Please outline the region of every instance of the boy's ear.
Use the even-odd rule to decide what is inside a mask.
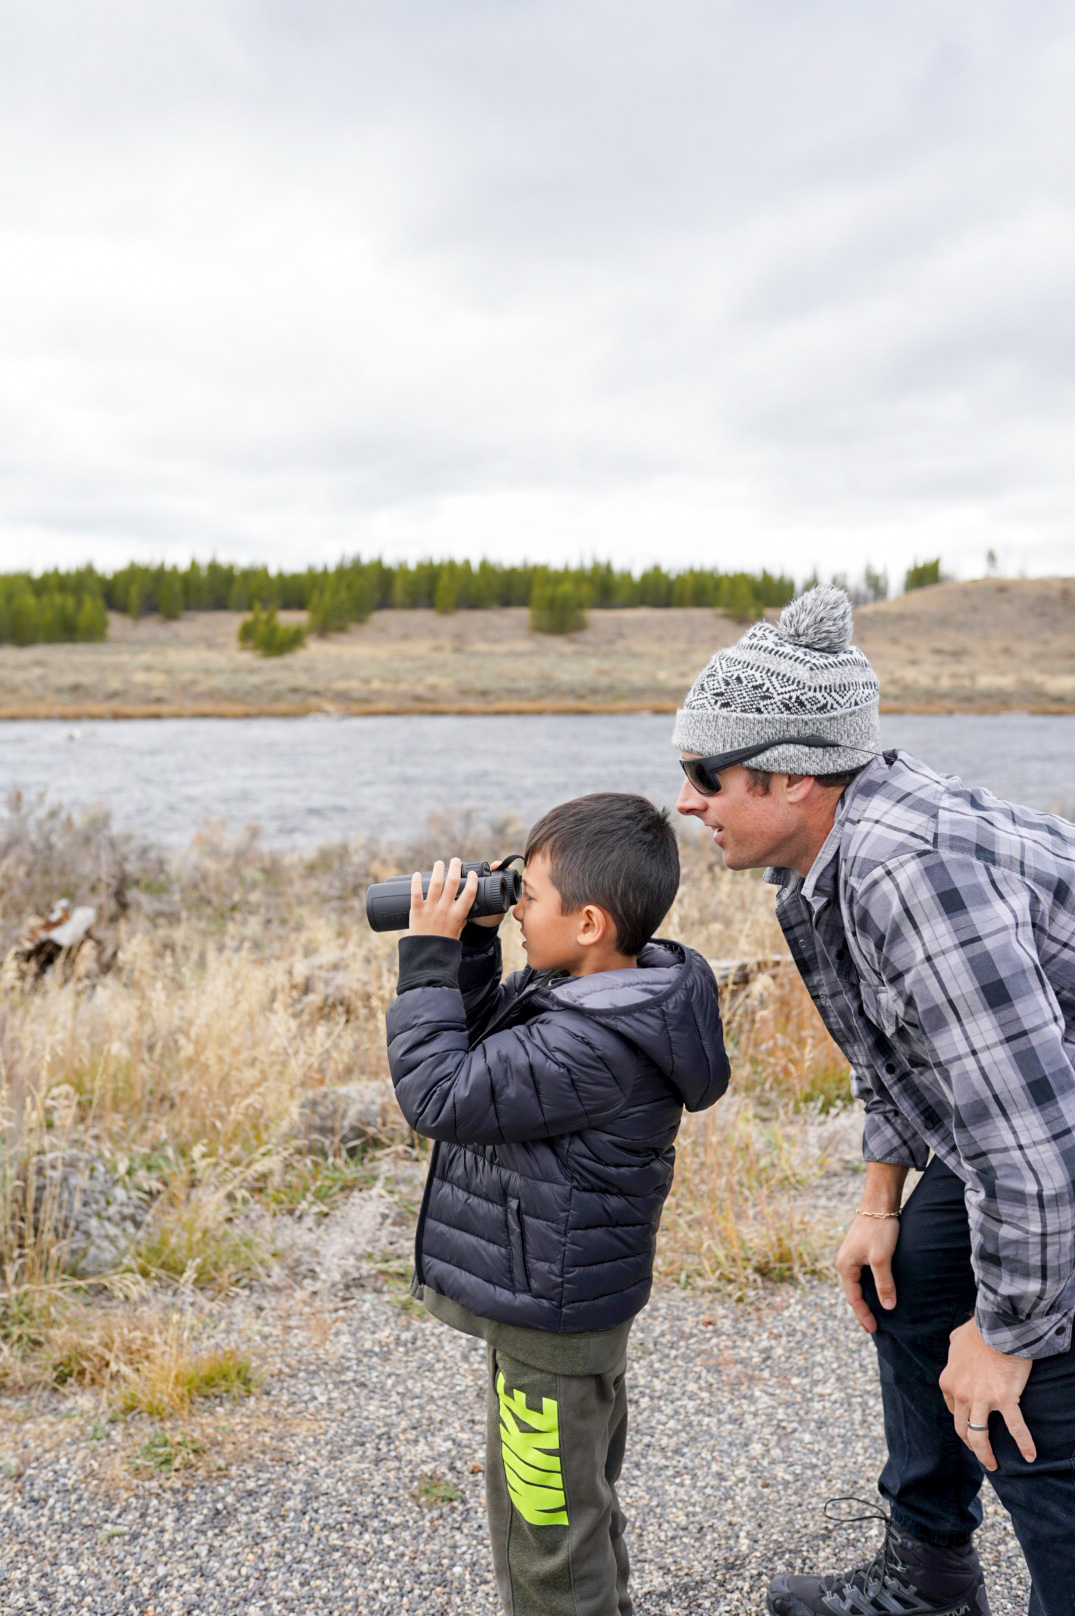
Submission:
[[[578,943],[587,946],[592,946],[601,942],[610,935],[612,924],[611,917],[597,905],[586,903],[579,912]]]

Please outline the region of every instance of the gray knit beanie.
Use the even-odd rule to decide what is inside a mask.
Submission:
[[[866,656],[851,643],[853,621],[850,599],[841,588],[821,584],[787,605],[778,623],[756,622],[734,646],[717,652],[698,676],[676,718],[672,743],[682,751],[718,757],[769,742],[777,743],[749,760],[752,767],[776,773],[837,774],[861,767],[879,751],[879,683]],[[807,736],[837,743],[827,748],[785,744]]]

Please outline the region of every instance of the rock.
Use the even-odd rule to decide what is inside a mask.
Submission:
[[[26,1162],[20,1175],[21,1197],[16,1197],[17,1220],[22,1226],[22,1237],[46,1241],[60,1272],[76,1277],[90,1278],[114,1270],[123,1264],[144,1226],[148,1210],[148,1196],[122,1183],[100,1159],[81,1152],[36,1154]],[[27,1229],[25,1213],[28,1192],[32,1192],[32,1228]]]
[[[330,1156],[356,1153],[368,1145],[384,1141],[399,1131],[399,1115],[390,1086],[384,1082],[368,1081],[338,1087],[311,1091],[300,1099],[289,1133],[290,1140],[308,1152]]]

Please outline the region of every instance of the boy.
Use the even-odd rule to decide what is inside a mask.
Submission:
[[[679,879],[678,848],[668,816],[642,797],[603,792],[551,809],[529,834],[521,901],[513,912],[522,928],[529,966],[502,983],[498,920],[465,924],[476,886],[472,875],[458,898],[459,861],[436,866],[426,899],[414,877],[409,935],[401,939],[398,996],[387,1012],[389,1059],[398,1102],[415,1131],[435,1140],[416,1236],[415,1292],[437,1319],[487,1341],[489,1372],[486,1489],[495,1573],[507,1616],[630,1616],[625,1524],[615,1491],[627,1437],[626,1347],[632,1319],[648,1300],[660,1212],[672,1180],[675,1138],[683,1106],[696,1111],[718,1100],[729,1080],[715,981],[704,959],[678,943],[648,940],[675,898]]]

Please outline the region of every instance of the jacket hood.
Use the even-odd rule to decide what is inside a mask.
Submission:
[[[671,940],[655,939],[643,948],[635,968],[598,973],[561,982],[547,989],[559,1006],[567,1006],[606,1024],[641,1049],[667,1077],[688,1110],[695,1111],[714,1103],[727,1087],[729,1068],[724,1046],[716,980],[707,961],[695,951]]]

